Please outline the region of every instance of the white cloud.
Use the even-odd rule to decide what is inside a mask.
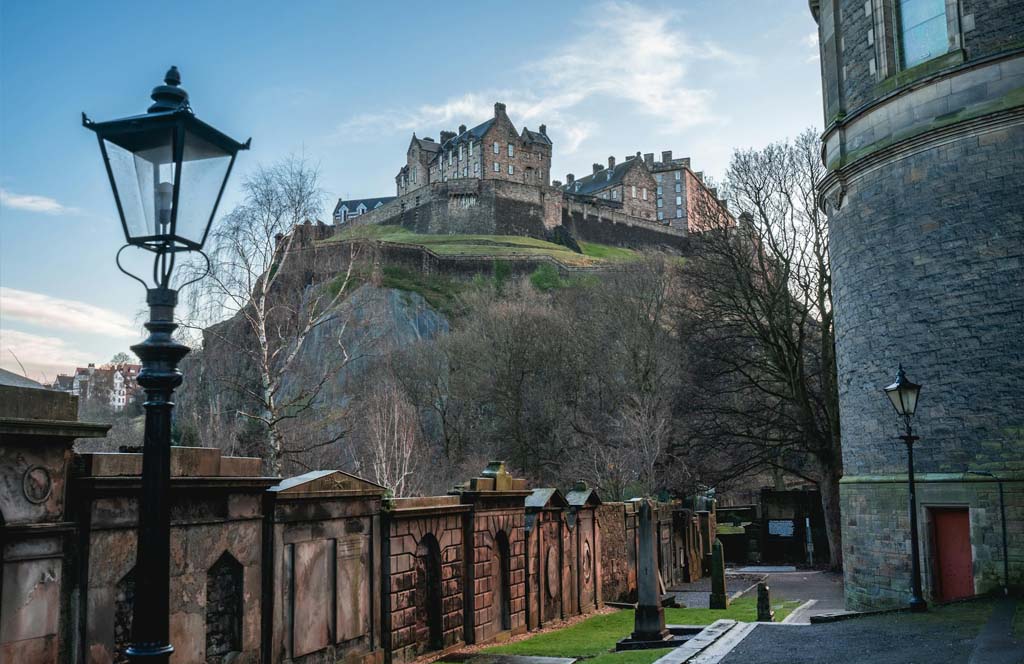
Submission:
[[[31,334],[15,330],[0,328],[0,367],[23,376],[19,361],[30,379],[41,381],[47,380],[52,381],[57,373],[67,373],[77,366],[84,366],[89,360],[85,353],[71,346],[65,341],[57,337]]]
[[[805,45],[813,51],[806,59],[805,61],[809,63],[818,61],[820,59],[819,48],[819,35],[816,29],[810,33],[802,40]]]
[[[136,338],[140,336],[140,330],[134,326],[129,318],[116,312],[77,301],[61,299],[38,293],[5,287],[0,287],[0,316],[4,319],[16,320],[56,330],[62,330],[120,338]]]
[[[647,9],[626,3],[610,2],[595,9],[559,50],[521,67],[522,84],[504,89],[489,89],[467,92],[435,104],[424,104],[408,110],[394,110],[356,115],[340,125],[333,139],[346,141],[375,140],[381,133],[419,131],[421,136],[439,127],[452,128],[456,122],[489,117],[495,100],[505,101],[518,123],[546,123],[565,143],[559,146],[560,153],[571,154],[599,127],[578,117],[585,103],[599,96],[623,103],[631,110],[656,118],[666,131],[677,131],[713,121],[712,103],[715,93],[689,84],[690,65],[712,61],[739,67],[745,60],[712,42],[693,40],[681,27],[680,15],[672,13],[653,14]]]
[[[65,206],[54,199],[46,196],[19,194],[0,188],[0,206],[20,210],[54,215],[59,214],[74,214],[79,212],[76,208]]]

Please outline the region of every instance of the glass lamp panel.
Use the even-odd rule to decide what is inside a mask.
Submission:
[[[170,131],[161,131],[158,135],[136,136],[128,140],[121,140],[117,137],[105,138],[104,142],[117,196],[120,201],[129,242],[139,238],[156,236],[169,232],[170,209],[170,198],[168,190],[173,181],[173,160]]]
[[[893,384],[884,389],[886,394],[895,409],[900,415],[904,414],[903,405],[898,384]]]
[[[183,156],[181,167],[181,180],[176,223],[176,236],[201,244],[214,211],[232,159],[232,154],[203,139],[191,131],[187,131],[185,136]]]
[[[912,383],[908,383],[901,387],[901,397],[903,404],[903,413],[913,416],[915,412],[920,390],[920,386],[916,385]]]

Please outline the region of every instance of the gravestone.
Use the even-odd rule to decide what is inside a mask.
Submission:
[[[634,631],[630,636],[619,641],[616,650],[630,650],[671,647],[685,640],[676,638],[666,628],[658,580],[657,551],[660,542],[654,516],[654,502],[649,499],[639,500],[637,564],[637,586],[638,600],[635,612]]]
[[[712,565],[711,563],[712,590],[709,601],[709,608],[714,609],[720,609],[725,610],[728,606],[729,600],[726,592],[725,575],[724,554],[722,544],[717,538],[712,545]]]
[[[771,607],[770,592],[770,588],[765,582],[759,582],[757,589],[757,622],[774,622],[774,612]]]

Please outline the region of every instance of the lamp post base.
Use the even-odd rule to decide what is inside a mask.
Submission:
[[[909,605],[910,611],[915,613],[922,612],[926,612],[928,608],[927,602],[923,599],[919,597],[915,597],[910,600]]]

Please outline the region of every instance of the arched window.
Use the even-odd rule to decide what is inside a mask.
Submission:
[[[421,538],[416,550],[415,567],[416,577],[415,581],[414,600],[416,615],[416,633],[424,631],[428,634],[427,650],[438,650],[443,648],[443,628],[441,554],[438,542],[434,535],[428,533]]]
[[[225,551],[207,572],[206,585],[206,663],[211,664],[223,664],[231,653],[239,653],[242,649],[242,614],[243,566],[230,554]]]

